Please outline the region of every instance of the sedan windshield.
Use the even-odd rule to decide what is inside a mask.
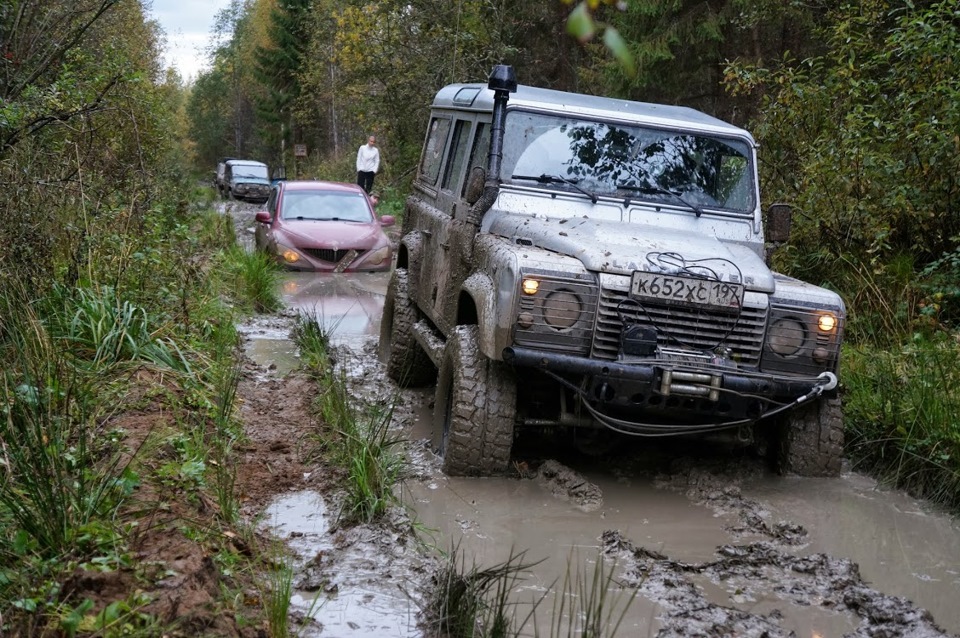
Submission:
[[[635,201],[642,200],[686,206],[699,214],[704,209],[723,209],[752,213],[755,201],[754,171],[751,160],[752,150],[746,140],[695,133],[583,120],[551,115],[513,111],[508,114],[504,142],[502,180],[506,183],[529,185],[533,182],[560,190],[583,192],[595,196],[613,195]]]
[[[373,222],[373,216],[367,199],[363,194],[354,192],[287,190],[283,195],[281,206],[281,218],[286,220],[293,219],[328,221]]]

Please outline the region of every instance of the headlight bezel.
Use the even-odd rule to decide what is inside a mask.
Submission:
[[[520,345],[577,354],[588,354],[592,346],[593,333],[600,289],[599,283],[591,273],[571,273],[524,269],[518,278],[516,286],[517,303],[513,321],[514,342]],[[536,280],[537,286],[528,286],[530,280]],[[571,312],[572,304],[577,304],[576,313]],[[535,287],[535,292],[528,292]]]
[[[801,307],[775,303],[771,305],[760,365],[761,370],[767,372],[785,372],[815,376],[825,371],[834,372],[838,369],[844,322],[845,318],[842,309]],[[777,326],[788,329],[792,323],[794,332],[798,326],[803,335],[796,333],[789,335],[786,343],[777,343]],[[828,331],[821,328],[824,323],[830,324]],[[823,317],[831,317],[833,322],[824,321]]]

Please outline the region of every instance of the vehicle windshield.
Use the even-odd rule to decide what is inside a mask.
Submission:
[[[636,201],[641,200],[688,206],[699,213],[703,209],[721,209],[751,213],[755,204],[755,190],[751,148],[746,140],[694,133],[585,120],[545,114],[511,111],[506,120],[501,179],[506,183],[528,185],[532,182],[554,189],[587,193],[598,196],[614,195]]]
[[[233,165],[233,178],[249,178],[268,179],[268,173],[266,165]]]
[[[282,219],[299,219],[321,221],[373,222],[373,216],[366,198],[363,194],[354,192],[287,190],[283,195],[280,208]]]

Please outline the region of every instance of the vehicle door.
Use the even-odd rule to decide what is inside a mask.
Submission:
[[[422,204],[409,212],[414,216],[413,227],[420,232],[422,245],[419,272],[414,288],[417,305],[437,325],[444,331],[448,325],[436,311],[438,297],[442,290],[439,286],[447,260],[449,226],[452,219],[450,211],[439,192],[440,180],[452,127],[452,117],[443,114],[432,117],[425,144],[416,186],[423,193]]]
[[[279,188],[273,188],[266,203],[266,210],[270,217],[270,223],[255,223],[255,244],[258,249],[263,250],[271,254],[276,254],[276,242],[271,231],[276,221],[276,217],[278,209]]]
[[[456,322],[459,300],[459,292],[465,280],[474,269],[470,247],[477,229],[466,222],[471,206],[464,196],[465,184],[469,170],[474,164],[477,155],[484,156],[478,165],[485,167],[489,140],[484,138],[485,124],[477,122],[476,114],[463,113],[453,121],[448,153],[442,170],[437,199],[441,208],[449,213],[450,220],[444,243],[440,245],[441,251],[436,255],[438,272],[434,281],[439,293],[435,296],[434,313],[442,319],[438,323],[445,327],[452,327]]]

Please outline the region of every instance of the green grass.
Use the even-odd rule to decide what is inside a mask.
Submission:
[[[515,604],[511,600],[510,593],[518,582],[520,573],[531,568],[538,563],[524,563],[524,553],[511,551],[506,561],[485,568],[472,564],[468,568],[464,554],[458,547],[453,547],[435,574],[423,601],[422,615],[428,635],[442,635],[451,638],[503,638],[520,635]]]
[[[278,549],[276,552],[277,556],[272,569],[267,576],[265,590],[262,595],[264,603],[269,635],[272,638],[287,638],[289,634],[289,610],[291,602],[293,574],[293,569],[287,560],[282,557],[282,550]]]
[[[238,246],[234,246],[224,253],[222,261],[226,285],[232,292],[235,300],[244,308],[248,308],[257,313],[267,313],[275,311],[283,306],[278,290],[281,271],[278,265],[267,255],[259,251],[249,252]]]
[[[316,376],[320,389],[317,400],[317,408],[327,428],[319,434],[319,447],[326,450],[326,458],[346,473],[345,495],[340,514],[340,521],[345,524],[373,521],[382,516],[391,505],[400,503],[395,489],[403,477],[405,462],[401,447],[403,440],[391,433],[392,405],[384,406],[365,405],[349,394],[346,373],[333,368],[329,352],[330,344],[330,332],[312,315],[300,313],[294,326],[293,337],[298,346],[304,366]]]
[[[841,376],[844,391],[847,452],[858,468],[873,473],[882,481],[956,510],[960,508],[960,420],[960,348],[955,339],[945,336],[933,339],[918,338],[912,343],[898,350],[882,350],[863,346],[845,349]]]

